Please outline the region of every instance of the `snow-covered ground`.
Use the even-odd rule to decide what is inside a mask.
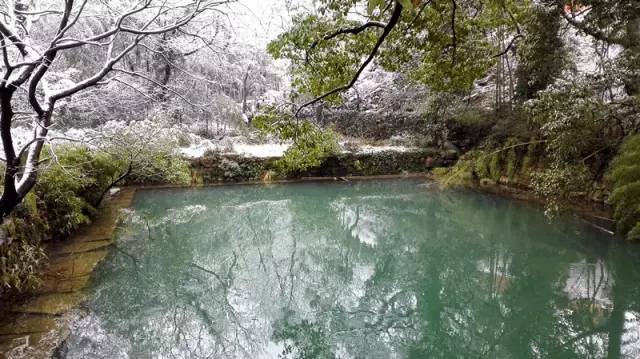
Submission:
[[[188,158],[198,158],[203,156],[207,151],[212,150],[216,148],[215,144],[208,140],[203,140],[198,143],[193,143],[186,147],[181,147],[179,150],[180,154]]]
[[[233,152],[253,157],[279,157],[283,155],[285,151],[289,148],[290,144],[279,144],[275,143],[257,144],[248,144],[238,143],[233,145]]]
[[[229,141],[222,143],[215,143],[209,140],[203,140],[198,143],[192,144],[186,147],[181,147],[179,151],[183,156],[190,158],[196,158],[201,157],[208,151],[232,154],[241,154],[250,157],[256,157],[260,158],[271,157],[278,157],[282,156],[289,146],[288,144],[271,143],[257,144],[251,144],[243,142],[241,138],[239,138],[229,144]]]
[[[113,121],[106,124],[100,129],[80,129],[74,128],[63,131],[57,130],[51,130],[48,136],[51,144],[58,145],[65,143],[84,143],[90,146],[97,145],[101,136],[114,136],[118,133],[139,136],[142,141],[147,141],[147,137],[152,136],[154,141],[163,140],[172,141],[183,144],[177,151],[186,158],[198,158],[204,156],[207,151],[229,154],[239,154],[249,157],[265,158],[270,157],[282,157],[292,143],[280,143],[271,137],[260,141],[243,136],[226,136],[219,140],[205,139],[182,128],[176,127],[166,127],[147,121],[141,121],[130,124],[122,122]],[[344,152],[369,153],[367,154],[387,151],[408,152],[418,148],[402,145],[393,145],[385,142],[375,145],[364,143],[357,139],[349,139],[349,144],[345,141],[341,141],[340,145]],[[24,127],[17,127],[12,129],[14,140],[14,146],[18,149],[33,139],[33,133],[31,129]]]
[[[185,147],[180,147],[180,153],[186,157],[191,158],[195,158],[202,157],[207,151],[211,151],[228,154],[240,154],[249,157],[263,158],[270,157],[278,157],[283,156],[286,151],[290,146],[290,143],[285,143],[269,142],[256,144],[246,142],[246,138],[240,137],[231,137],[216,143],[210,140],[202,140]],[[359,145],[355,153],[367,153],[367,154],[387,151],[406,152],[416,150],[419,148],[397,145]]]
[[[383,145],[377,146],[365,145],[360,147],[357,153],[364,153],[368,154],[388,151],[401,152],[407,152],[419,149],[416,147],[399,146],[391,145]]]

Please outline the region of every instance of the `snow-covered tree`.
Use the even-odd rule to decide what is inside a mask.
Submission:
[[[64,103],[73,103],[81,93],[117,81],[135,89],[135,84],[127,83],[127,78],[136,77],[158,86],[164,91],[172,91],[164,83],[132,67],[136,54],[143,49],[165,54],[164,50],[177,34],[194,39],[194,44],[181,46],[183,52],[193,51],[210,45],[211,40],[193,31],[189,24],[197,24],[199,28],[207,27],[199,21],[211,21],[223,13],[223,6],[234,0],[118,0],[106,2],[101,1],[51,0],[44,1],[16,0],[1,3],[0,8],[0,46],[2,50],[2,81],[0,85],[0,136],[2,140],[5,165],[4,188],[0,201],[0,217],[5,218],[34,186],[37,180],[41,156],[48,134],[56,119],[54,109]],[[33,130],[33,138],[20,148],[15,148],[12,136],[12,123],[18,117],[26,118]]]

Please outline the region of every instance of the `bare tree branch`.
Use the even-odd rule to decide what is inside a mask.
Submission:
[[[195,104],[190,101],[178,92],[172,89],[145,75],[140,73],[119,68],[114,68],[113,70],[127,74],[131,76],[138,77],[146,80],[161,88],[162,88],[172,93],[190,105],[196,107],[203,107],[206,105],[201,105]]]
[[[495,58],[500,57],[508,53],[512,48],[515,44],[517,40],[524,37],[522,34],[517,34],[517,35],[513,37],[505,49],[499,53],[493,56]]]
[[[629,47],[631,44],[627,37],[615,37],[608,34],[599,28],[595,28],[587,26],[586,24],[576,19],[575,13],[567,14],[564,9],[564,4],[562,0],[557,0],[557,4],[558,10],[561,15],[569,24],[583,32],[599,40],[604,41],[608,43],[615,44],[625,47]]]

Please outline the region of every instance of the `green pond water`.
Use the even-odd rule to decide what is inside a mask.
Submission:
[[[59,353],[62,357],[75,358],[571,358],[640,357],[640,262],[634,250],[576,217],[565,215],[550,222],[538,206],[468,191],[443,190],[425,180],[394,180],[347,183],[315,183],[145,191],[137,193],[134,206],[112,252],[95,274],[89,298]]]

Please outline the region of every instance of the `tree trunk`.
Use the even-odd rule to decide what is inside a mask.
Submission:
[[[107,194],[111,189],[130,175],[133,169],[133,163],[134,162],[130,161],[126,171],[123,173],[109,184],[101,193],[101,194],[97,200],[97,202],[93,204],[95,208],[99,208]]]
[[[625,50],[631,53],[631,57],[634,58],[640,57],[640,17],[630,20],[627,26],[627,34],[630,46]],[[640,77],[637,73],[640,69],[634,68],[631,71],[631,76],[627,79],[624,80],[625,84],[625,90],[629,96],[634,96],[640,94]]]
[[[13,112],[11,102],[14,90],[3,87],[0,91],[0,137],[2,138],[4,155],[6,163],[2,196],[0,198],[0,219],[6,218],[21,201],[16,190],[16,183],[15,178],[18,172],[19,164],[19,160],[16,156],[11,135],[11,125],[13,116]]]
[[[242,95],[242,113],[246,115],[248,108],[247,108],[248,88],[248,81],[249,71],[246,71],[243,78]]]
[[[321,126],[325,126],[324,109],[324,103],[320,103],[317,107],[316,105],[315,111],[316,123]]]

